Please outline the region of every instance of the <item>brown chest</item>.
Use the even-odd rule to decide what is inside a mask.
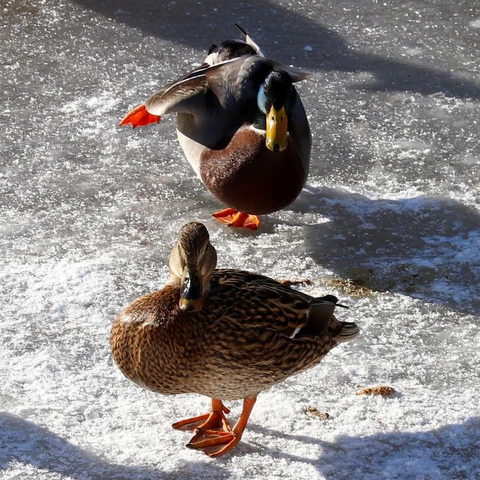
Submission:
[[[176,293],[169,295],[168,287],[162,292],[148,295],[137,300],[117,317],[112,327],[110,340],[112,353],[114,359],[119,368],[126,377],[143,387],[164,394],[172,394],[185,393],[191,391],[188,387],[193,365],[198,361],[202,344],[201,329],[195,327],[195,322],[189,321],[177,307],[178,303]]]
[[[244,127],[238,131],[226,147],[221,149],[204,149],[200,161],[200,172],[202,180],[207,187],[217,198],[230,207],[252,214],[265,214],[282,209],[294,201],[303,187],[306,177],[306,172],[290,140],[286,149],[281,152],[272,152],[265,146],[265,136],[263,132],[248,127]]]

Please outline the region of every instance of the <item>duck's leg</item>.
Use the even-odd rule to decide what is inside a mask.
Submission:
[[[231,432],[231,427],[224,413],[228,414],[230,410],[224,406],[221,400],[216,399],[212,399],[212,411],[211,413],[191,418],[177,422],[172,425],[173,428],[179,430],[196,430],[200,428],[205,429],[220,429],[218,431]]]
[[[202,451],[210,457],[217,457],[223,455],[231,450],[234,446],[238,444],[246,427],[251,412],[256,401],[256,397],[246,397],[244,401],[242,413],[238,421],[232,430],[228,431],[220,431],[202,428],[198,429],[196,434],[191,440],[187,447]]]
[[[255,215],[247,214],[249,213],[240,212],[232,208],[227,208],[213,214],[213,216],[221,223],[226,225],[230,227],[245,227],[256,231],[260,223],[259,218]]]

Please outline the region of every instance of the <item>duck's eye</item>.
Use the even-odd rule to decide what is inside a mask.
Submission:
[[[268,91],[268,85],[265,83],[263,87],[264,88],[264,92],[267,93]]]

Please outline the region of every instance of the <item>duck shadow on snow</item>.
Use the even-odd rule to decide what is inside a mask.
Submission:
[[[205,467],[204,462],[185,462],[185,471],[163,472],[154,468],[116,464],[109,461],[100,455],[81,448],[65,440],[46,428],[37,425],[16,415],[5,412],[0,412],[0,477],[2,470],[8,470],[9,463],[16,462],[31,466],[37,469],[64,475],[75,480],[137,479],[148,480],[178,480],[179,475],[183,478],[200,478]],[[210,464],[209,471],[215,476],[222,477],[223,467]]]
[[[315,459],[298,456],[287,451],[267,451],[273,458],[302,463],[313,466],[326,477],[338,480],[390,478],[406,480],[428,479],[475,478],[480,474],[480,468],[477,460],[480,454],[480,417],[471,417],[461,424],[449,424],[436,429],[420,432],[403,432],[379,433],[362,437],[343,435],[338,437],[332,442],[326,442],[313,437],[283,433],[253,424],[249,426],[249,430],[258,432],[266,436],[281,437],[288,441],[292,451],[297,443],[302,443],[321,446],[322,450],[320,457]],[[245,444],[238,447],[240,455],[256,452],[265,453],[265,445]],[[472,465],[475,471],[471,470]]]
[[[423,67],[406,62],[392,60],[378,55],[359,52],[349,47],[341,35],[309,18],[268,0],[260,0],[245,2],[228,2],[228,8],[214,0],[204,0],[200,2],[190,2],[186,0],[167,1],[147,0],[70,0],[82,6],[127,26],[139,29],[145,34],[197,49],[207,50],[213,42],[220,42],[238,35],[232,24],[240,23],[265,50],[270,58],[315,71],[369,72],[375,76],[370,86],[363,83],[359,88],[374,91],[409,91],[426,95],[441,92],[450,97],[480,99],[480,85],[440,69]],[[311,52],[302,51],[298,57],[289,56],[282,41],[289,41],[288,32],[302,32],[302,45],[309,44],[315,46]],[[298,35],[292,33],[292,40],[296,41]],[[152,52],[152,61],[155,61],[156,52]],[[199,61],[204,60],[200,54]]]
[[[313,437],[283,433],[253,424],[249,425],[249,430],[268,436],[284,438],[293,450],[298,442],[322,447],[322,453],[319,459],[306,458],[283,451],[274,451],[267,448],[268,439],[260,445],[250,442],[247,437],[236,449],[234,453],[211,462],[188,462],[184,470],[166,473],[150,468],[115,464],[93,453],[72,444],[47,429],[13,414],[2,412],[0,416],[0,425],[2,429],[0,465],[0,470],[7,470],[10,463],[16,462],[77,480],[132,479],[172,480],[180,478],[227,478],[228,474],[226,467],[233,455],[239,457],[254,453],[312,466],[327,477],[334,475],[336,479],[375,478],[388,473],[389,478],[417,479],[420,471],[423,478],[462,478],[472,478],[475,473],[467,470],[465,466],[472,463],[480,454],[479,436],[480,432],[480,417],[472,417],[462,424],[447,425],[435,430],[405,433],[399,432],[381,433],[363,437],[340,436],[333,442],[326,442]],[[457,477],[442,476],[456,473]],[[348,452],[357,452],[351,456]]]
[[[475,292],[480,282],[480,216],[475,210],[449,198],[437,197],[420,197],[396,200],[373,200],[361,195],[336,189],[307,187],[289,210],[300,213],[313,212],[321,214],[328,221],[317,224],[300,224],[305,242],[305,254],[312,257],[316,263],[334,272],[344,279],[376,291],[392,291],[442,305],[464,313],[478,314],[480,310],[480,300]]]

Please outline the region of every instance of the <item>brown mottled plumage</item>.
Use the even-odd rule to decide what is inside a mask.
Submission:
[[[183,227],[170,257],[170,280],[163,289],[137,299],[116,318],[111,331],[111,343],[113,356],[121,371],[131,380],[143,387],[162,394],[199,393],[212,398],[212,413],[174,424],[174,428],[198,431],[188,446],[202,450],[213,457],[228,452],[239,441],[258,393],[290,376],[317,365],[332,348],[357,336],[358,328],[355,324],[339,322],[333,315],[337,299],[332,296],[313,298],[267,277],[243,271],[225,269],[215,270],[217,253],[209,241],[208,232],[202,224],[190,223]],[[232,430],[223,414],[228,412],[220,400],[231,400],[245,398],[244,413],[237,424]]]

